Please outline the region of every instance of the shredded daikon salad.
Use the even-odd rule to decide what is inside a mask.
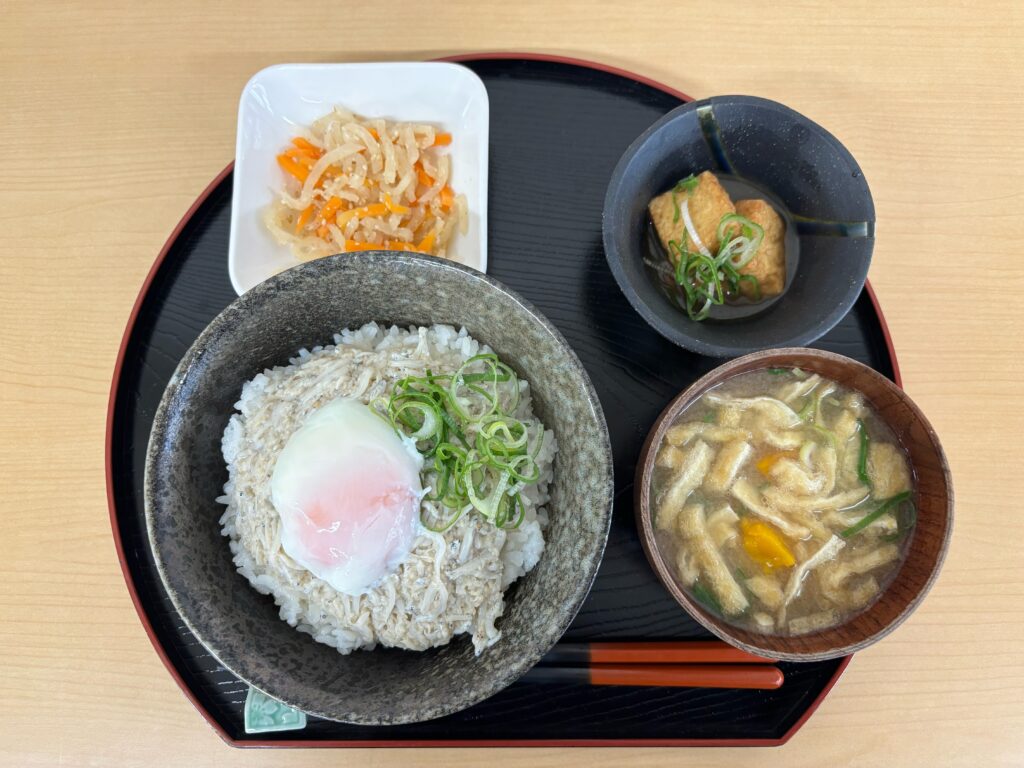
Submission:
[[[283,174],[284,188],[264,213],[265,226],[279,243],[288,245],[297,259],[306,261],[341,252],[381,249],[411,251],[444,257],[457,230],[465,234],[468,219],[466,198],[450,187],[451,161],[445,150],[452,142],[452,134],[439,131],[432,125],[363,118],[338,106],[292,140],[291,145],[276,157]]]

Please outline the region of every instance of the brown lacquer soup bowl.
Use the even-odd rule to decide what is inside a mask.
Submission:
[[[953,517],[953,492],[949,468],[937,435],[921,411],[901,388],[869,367],[848,358],[828,352],[804,348],[785,348],[750,354],[727,363],[705,375],[668,404],[647,437],[638,464],[635,487],[635,510],[639,532],[647,557],[665,588],[690,615],[721,639],[748,652],[776,659],[796,661],[820,660],[845,656],[875,643],[897,628],[920,604],[938,576],[950,541]],[[713,610],[681,583],[671,558],[655,533],[651,483],[659,448],[679,415],[708,391],[739,374],[766,369],[778,370],[793,367],[823,376],[860,393],[904,448],[913,475],[916,515],[904,558],[893,580],[872,604],[828,629],[790,636],[763,633],[739,626]]]

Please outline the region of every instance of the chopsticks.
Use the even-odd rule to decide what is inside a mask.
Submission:
[[[784,681],[784,674],[770,660],[752,655],[721,642],[711,641],[638,643],[622,642],[586,643],[561,643],[550,652],[522,679],[536,683],[569,683],[620,686],[723,688],[770,690],[780,688]]]
[[[523,680],[535,683],[576,683],[605,686],[680,687],[772,690],[781,687],[784,681],[783,672],[776,667],[768,665],[750,665],[653,664],[649,665],[632,664],[608,665],[581,667],[536,666],[524,675]]]
[[[720,641],[675,641],[671,642],[620,642],[560,643],[541,659],[541,664],[645,663],[657,664],[677,663],[682,664],[773,664],[774,660],[753,655]]]

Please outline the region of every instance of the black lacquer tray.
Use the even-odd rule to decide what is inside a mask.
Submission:
[[[709,639],[709,635],[674,603],[647,565],[634,525],[631,491],[636,459],[646,432],[666,402],[718,362],[680,350],[649,328],[623,297],[607,267],[601,245],[601,212],[607,182],[620,155],[639,133],[687,97],[636,75],[579,61],[518,53],[458,57],[485,81],[490,99],[489,273],[531,300],[564,334],[590,373],[607,417],[614,453],[617,501],[607,551],[592,592],[565,638],[572,641]],[[218,664],[186,629],[163,590],[147,542],[142,497],[144,457],[152,419],[166,383],[183,354],[205,325],[234,298],[225,263],[232,192],[230,166],[209,186],[172,235],[144,285],[126,329],[111,390],[107,436],[108,493],[113,530],[129,590],[156,649],[188,697],[225,740],[238,746],[619,745],[771,745],[783,743],[804,723],[839,676],[849,659],[803,664],[781,664],[787,682],[775,691],[598,687],[521,683],[461,713],[427,723],[387,727],[354,726],[311,718],[305,730],[247,736],[242,723],[247,686]],[[883,317],[868,286],[849,315],[816,345],[861,360],[898,382],[898,370]]]

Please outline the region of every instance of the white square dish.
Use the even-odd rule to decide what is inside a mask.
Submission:
[[[453,187],[468,198],[468,232],[457,235],[449,248],[448,258],[485,272],[487,265],[487,216],[489,105],[485,86],[476,74],[461,65],[439,62],[396,62],[392,63],[286,64],[269,67],[255,74],[242,91],[239,108],[228,260],[230,282],[239,295],[270,276],[299,263],[290,250],[274,241],[261,220],[262,213],[285,183],[275,158],[295,134],[298,127],[307,126],[338,104],[367,117],[435,123],[454,136],[450,149]]]

